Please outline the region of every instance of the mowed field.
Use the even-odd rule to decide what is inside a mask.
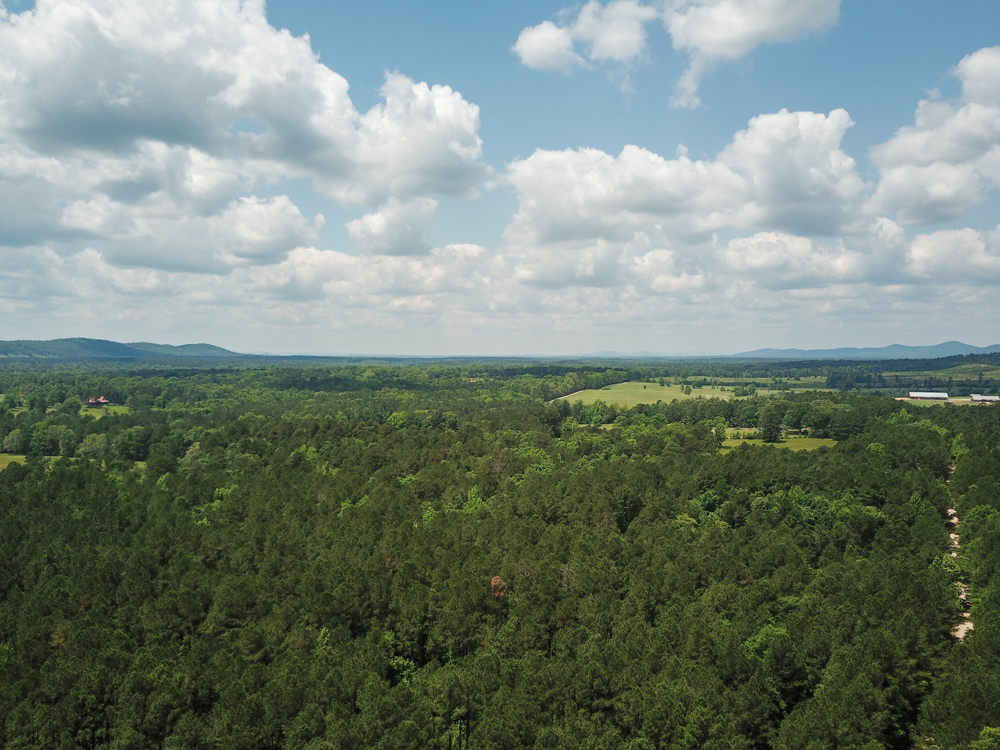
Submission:
[[[87,406],[82,406],[80,412],[81,416],[92,416],[96,419],[111,415],[126,414],[130,413],[129,408],[123,405],[110,405],[98,408],[91,408]]]
[[[972,402],[971,398],[963,398],[952,398],[946,401],[917,399],[897,398],[896,400],[906,403],[907,406],[922,407],[944,406],[949,404],[955,406],[974,406],[986,407],[990,405],[988,403],[976,402]]]
[[[732,387],[726,385],[725,390],[715,386],[705,386],[692,389],[689,395],[684,393],[683,386],[674,384],[661,386],[657,383],[626,382],[599,389],[585,390],[562,398],[571,402],[582,401],[586,406],[598,401],[626,408],[642,404],[651,404],[660,401],[668,403],[676,399],[681,400],[701,397],[729,399],[734,397]],[[796,382],[792,392],[831,390],[821,386],[826,379],[810,378]],[[757,395],[765,395],[787,393],[783,391],[758,388]],[[804,382],[805,380],[818,382]]]
[[[931,371],[896,371],[883,373],[887,376],[899,376],[911,378],[932,378],[937,379],[952,378],[959,380],[976,379],[981,372],[986,378],[995,378],[1000,377],[1000,366],[980,363],[968,363],[947,369]]]
[[[11,462],[23,462],[25,458],[23,455],[0,453],[0,470],[5,469]]]
[[[833,447],[837,441],[827,438],[797,437],[787,437],[782,442],[769,444],[777,448],[786,449],[794,451],[813,450],[823,447]],[[739,439],[731,438],[724,441],[721,453],[727,453],[742,443],[754,445],[769,445],[760,439]]]
[[[682,400],[696,397],[729,399],[732,395],[732,390],[721,391],[717,388],[708,386],[692,390],[690,395],[686,395],[681,385],[669,385],[661,386],[656,383],[625,382],[600,389],[585,390],[562,398],[571,402],[582,401],[586,406],[598,401],[623,407],[631,407],[641,404],[651,404],[659,401],[668,402],[678,399]]]
[[[122,405],[111,405],[99,408],[91,408],[85,405],[81,405],[79,415],[89,415],[99,419],[104,416],[130,413],[130,409],[126,406]],[[13,409],[13,414],[20,414],[27,410],[25,406],[20,406]],[[5,394],[0,393],[0,400],[3,400]],[[46,411],[50,412],[54,410],[52,406]]]

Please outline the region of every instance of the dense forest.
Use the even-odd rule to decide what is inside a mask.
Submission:
[[[883,396],[844,391],[660,402],[629,409],[556,397],[631,379],[696,376],[682,365],[550,365],[467,361],[414,364],[368,363],[167,366],[6,364],[0,368],[0,442],[15,459],[0,474],[0,742],[4,748],[323,748],[707,748],[711,750],[877,748],[1000,749],[1000,405],[916,408]],[[774,445],[721,446],[733,427],[806,432],[838,441],[834,447],[796,452]],[[710,377],[834,377],[847,365],[745,364]],[[85,408],[90,397],[104,397],[123,408]],[[965,613],[975,629],[957,638]]]

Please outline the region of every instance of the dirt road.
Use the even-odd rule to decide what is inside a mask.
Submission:
[[[970,605],[968,597],[969,585],[959,582],[959,598],[963,608],[963,621],[957,624],[952,631],[953,635],[959,640],[963,640],[969,632],[974,629],[974,624],[971,620],[969,612],[965,611]],[[948,516],[948,523],[952,529],[950,533],[950,555],[956,559],[961,549],[961,541],[960,536],[957,532],[961,522],[954,507],[947,510]]]

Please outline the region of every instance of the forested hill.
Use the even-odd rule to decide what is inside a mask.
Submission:
[[[67,338],[47,341],[24,340],[0,341],[0,358],[59,360],[139,360],[165,358],[233,358],[246,356],[213,345],[201,343],[176,346],[143,342],[121,343],[107,340],[84,338]]]
[[[996,750],[1000,736],[1000,406],[914,406],[889,398],[827,391],[664,401],[631,407],[538,397],[622,380],[614,369],[542,375],[486,370],[483,365],[137,368],[116,363],[68,370],[0,361],[0,436],[7,465],[0,478],[0,747],[105,750],[513,750],[517,748],[586,748],[590,750]],[[808,434],[829,447],[797,452],[768,444],[731,447],[731,429]],[[81,406],[95,392],[126,405],[97,409]],[[953,629],[962,622],[975,625],[961,640]]]

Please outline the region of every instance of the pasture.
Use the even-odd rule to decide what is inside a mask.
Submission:
[[[599,389],[586,390],[563,397],[566,400],[574,402],[581,401],[587,406],[601,400],[605,403],[627,408],[642,404],[651,404],[660,401],[668,403],[676,399],[681,400],[699,397],[729,399],[732,395],[732,390],[721,391],[718,387],[710,386],[699,388],[693,388],[690,395],[684,393],[682,385],[667,385],[661,386],[657,383],[626,382]]]
[[[126,406],[122,405],[111,405],[98,408],[93,408],[83,405],[79,412],[81,416],[91,416],[97,419],[108,416],[130,413],[130,409]]]
[[[760,439],[727,438],[724,442],[721,452],[728,453],[736,447],[744,443],[752,445],[773,445],[774,447],[791,450],[796,452],[801,451],[815,450],[821,447],[832,447],[838,442],[829,438],[797,437],[787,437],[780,443],[766,443]]]
[[[906,403],[907,407],[911,406],[923,408],[929,407],[950,405],[957,406],[989,406],[987,404],[972,402],[971,398],[963,397],[951,398],[946,401],[942,400],[919,399],[899,398],[895,400]]]
[[[4,469],[10,464],[14,462],[23,462],[25,458],[23,455],[0,453],[0,470]]]
[[[966,363],[948,369],[927,371],[900,371],[884,372],[885,376],[895,376],[911,378],[928,378],[939,380],[950,378],[957,380],[974,380],[981,374],[986,378],[1000,378],[1000,366],[982,363]]]
[[[126,406],[122,405],[111,405],[99,408],[92,408],[82,404],[78,413],[82,416],[90,415],[97,419],[111,415],[126,414],[130,413],[130,409]],[[22,405],[12,409],[12,412],[17,415],[27,411],[27,407]],[[49,406],[45,412],[50,413],[55,410],[56,406]],[[0,393],[0,400],[2,400],[5,394]]]
[[[595,389],[591,389],[568,395],[561,398],[572,402],[581,401],[586,406],[598,401],[624,408],[630,408],[640,404],[651,404],[661,401],[668,403],[676,399],[681,400],[697,398],[720,398],[728,400],[734,398],[734,385],[704,385],[700,387],[691,386],[690,394],[685,393],[685,387],[674,382],[662,386],[657,382],[646,382],[630,381]],[[825,377],[809,377],[796,381],[789,381],[790,390],[770,389],[758,386],[756,394],[761,396],[778,395],[792,392],[797,393],[808,391],[828,391],[832,390],[825,387]],[[769,379],[759,379],[755,382],[761,383]],[[694,377],[689,380],[696,381],[701,377]]]

